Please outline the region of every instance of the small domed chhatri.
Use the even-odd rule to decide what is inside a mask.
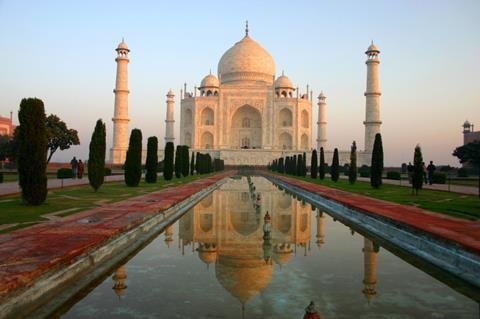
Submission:
[[[219,84],[219,80],[214,75],[210,74],[208,75],[202,79],[200,87],[200,89],[203,88],[218,88],[220,83]]]
[[[294,88],[292,83],[288,77],[284,75],[283,71],[282,74],[282,75],[276,79],[275,84],[275,88]]]
[[[376,46],[373,42],[373,40],[370,45],[367,49],[366,54],[375,52],[376,53],[380,53],[380,52]]]
[[[117,48],[117,50],[125,50],[130,51],[126,43],[125,44],[123,37],[122,40],[119,44]]]

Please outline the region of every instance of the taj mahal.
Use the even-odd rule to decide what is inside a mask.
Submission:
[[[327,106],[325,93],[320,92],[318,99],[317,140],[313,140],[312,132],[314,125],[312,118],[313,91],[308,87],[302,93],[283,72],[278,77],[275,61],[271,54],[250,36],[247,22],[244,37],[225,52],[218,62],[218,77],[210,73],[203,78],[199,86],[195,86],[192,92],[188,92],[186,83],[180,93],[180,140],[175,141],[174,130],[175,96],[172,90],[167,93],[165,141],[189,146],[191,151],[209,152],[213,158],[222,158],[226,165],[265,165],[276,158],[306,152],[308,157],[311,150],[324,148],[326,161],[331,161],[333,150],[327,147]],[[128,77],[129,49],[126,43],[122,40],[117,49],[117,71],[115,93],[115,107],[113,121],[113,146],[110,153],[111,163],[122,164],[125,159],[129,136],[128,121]],[[375,134],[380,132],[380,92],[378,70],[380,52],[373,43],[366,50],[367,80],[365,95],[365,132],[363,150],[358,153],[358,165],[370,164]],[[349,163],[350,150],[339,150],[340,163]],[[163,159],[163,151],[159,151],[159,157]]]

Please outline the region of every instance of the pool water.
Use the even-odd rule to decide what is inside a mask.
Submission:
[[[57,316],[66,318],[303,318],[306,306],[313,300],[321,318],[479,318],[478,295],[471,299],[460,293],[461,283],[453,289],[380,246],[374,241],[357,233],[320,210],[292,197],[261,177],[251,177],[252,188],[245,177],[230,180],[204,199],[124,264],[120,265],[101,282],[97,282],[62,308]],[[264,217],[268,210],[270,219]]]

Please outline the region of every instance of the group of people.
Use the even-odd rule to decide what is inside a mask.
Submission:
[[[434,175],[436,168],[436,167],[433,163],[433,161],[430,161],[430,164],[426,167],[424,162],[422,163],[423,167],[423,173],[424,183],[427,184],[432,185],[433,183]],[[408,179],[410,184],[412,184],[414,166],[413,166],[410,161],[407,167]]]
[[[73,178],[77,178],[81,179],[83,177],[85,166],[81,159],[77,160],[74,156],[70,163],[73,175]]]

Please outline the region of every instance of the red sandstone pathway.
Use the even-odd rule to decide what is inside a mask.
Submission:
[[[348,207],[373,215],[385,217],[396,222],[399,222],[428,233],[454,242],[477,254],[480,254],[480,222],[456,219],[444,216],[412,206],[401,205],[339,190],[283,176],[271,175],[275,178],[304,190],[311,192],[340,203]]]
[[[98,247],[111,238],[134,228],[155,215],[173,206],[225,177],[233,175],[233,170],[206,178],[193,181],[187,184],[169,188],[156,192],[90,210],[70,216],[58,221],[53,221],[0,235],[0,301],[8,293],[16,289],[29,286],[45,272],[59,266],[64,266],[72,263],[79,257]],[[87,219],[94,222],[85,223]]]

